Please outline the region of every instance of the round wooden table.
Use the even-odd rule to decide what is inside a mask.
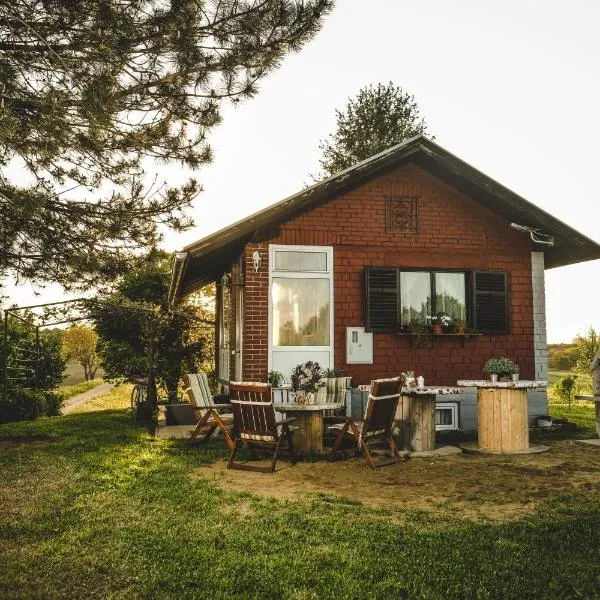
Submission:
[[[276,411],[284,413],[289,417],[293,417],[296,419],[291,425],[299,428],[293,431],[293,443],[296,451],[301,454],[314,453],[322,453],[324,449],[323,441],[324,431],[323,415],[324,411],[335,411],[339,410],[343,407],[343,403],[328,403],[300,405],[293,403],[274,403],[274,407]]]
[[[547,387],[547,381],[527,381],[493,382],[489,380],[476,380],[472,381],[458,381],[457,384],[462,387],[477,387],[478,415],[478,445],[477,449],[482,452],[497,454],[509,454],[528,453],[534,451],[542,451],[548,448],[541,446],[533,448],[529,444],[529,430],[528,417],[527,390]]]
[[[463,393],[463,389],[456,387],[427,386],[423,387],[403,387],[396,414],[396,421],[397,425],[394,434],[399,449],[418,452],[435,450],[435,423],[436,395],[450,395]]]

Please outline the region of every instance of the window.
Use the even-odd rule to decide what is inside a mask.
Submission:
[[[508,333],[508,281],[507,274],[502,272],[473,272],[406,270],[390,267],[371,267],[366,269],[366,331],[377,332],[395,332],[412,325],[425,323],[427,315],[443,312],[451,316],[455,322],[466,321],[482,333]]]
[[[435,418],[435,423],[436,431],[451,430],[459,430],[458,409],[458,403],[436,403]]]
[[[327,252],[303,251],[275,251],[275,262],[274,271],[287,271],[310,272],[327,272],[328,268],[327,261]]]
[[[431,278],[429,272],[400,272],[400,290],[401,300],[400,304],[401,314],[401,325],[404,326],[414,323],[425,323],[427,315],[431,314]]]
[[[315,279],[299,279],[274,277],[272,281],[273,335],[273,346],[329,346],[329,339],[330,323],[329,314],[330,280],[325,278]]]

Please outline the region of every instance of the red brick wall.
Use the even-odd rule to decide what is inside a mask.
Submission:
[[[510,228],[507,222],[471,199],[413,164],[398,168],[285,223],[278,236],[265,243],[247,245],[244,252],[245,278],[244,379],[265,380],[268,366],[268,243],[334,246],[335,365],[353,377],[355,383],[366,383],[373,378],[392,376],[409,369],[425,376],[426,383],[451,384],[462,378],[480,378],[482,365],[489,356],[507,355],[520,364],[522,378],[534,378],[531,270],[531,248],[528,237]],[[413,348],[408,336],[374,333],[374,365],[346,365],[345,360],[345,334],[347,326],[364,326],[364,270],[366,266],[383,266],[501,270],[509,272],[511,291],[511,335],[485,336],[463,340],[459,338],[434,338],[432,348]],[[385,234],[385,199],[387,195],[419,196],[419,235]],[[252,252],[259,250],[263,264],[257,274],[252,267]]]

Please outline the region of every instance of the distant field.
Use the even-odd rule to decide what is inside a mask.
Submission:
[[[64,374],[66,376],[63,382],[62,386],[69,386],[77,384],[85,381],[85,377],[83,368],[80,364],[71,362],[67,364]],[[104,373],[103,369],[99,368],[95,374],[95,378],[99,379],[103,377]]]

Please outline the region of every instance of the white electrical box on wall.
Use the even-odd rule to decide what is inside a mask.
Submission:
[[[346,344],[346,363],[351,364],[373,364],[373,334],[366,332],[364,327],[347,327]]]

